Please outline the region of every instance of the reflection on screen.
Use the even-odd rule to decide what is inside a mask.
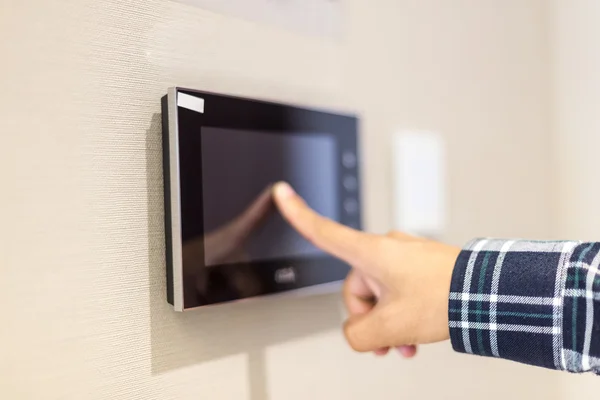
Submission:
[[[244,212],[267,187],[280,180],[288,181],[312,208],[321,214],[333,219],[338,219],[338,204],[336,184],[337,152],[334,138],[325,134],[265,133],[206,127],[201,130],[204,232],[208,234],[225,225]],[[273,206],[264,220],[250,235],[243,247],[244,259],[248,261],[263,260],[319,254],[319,250],[299,235],[286,223]],[[205,255],[206,266],[211,266],[213,249],[206,242]]]

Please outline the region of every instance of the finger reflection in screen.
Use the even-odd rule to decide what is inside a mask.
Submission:
[[[267,186],[248,206],[245,210],[223,226],[201,237],[192,239],[183,243],[182,252],[186,300],[195,301],[198,296],[203,297],[210,296],[209,277],[211,273],[211,266],[225,266],[220,268],[215,279],[222,292],[233,292],[228,295],[223,293],[225,297],[246,297],[259,294],[262,289],[259,281],[248,264],[249,258],[244,250],[244,245],[255,230],[259,228],[275,209],[271,193],[271,186]]]

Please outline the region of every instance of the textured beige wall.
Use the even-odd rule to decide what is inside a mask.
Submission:
[[[559,176],[557,191],[561,200],[559,213],[561,234],[587,240],[597,240],[600,236],[600,212],[594,212],[600,193],[600,186],[592,184],[598,181],[598,154],[597,150],[600,146],[600,31],[600,2],[593,0],[552,0],[551,19],[551,35],[553,46],[552,58],[553,72],[554,106],[553,121],[556,127],[556,153]]]
[[[450,192],[448,240],[459,244],[474,235],[545,237],[551,232],[549,119],[546,24],[543,0],[409,0],[347,1],[347,35],[343,41],[321,40],[208,12],[165,0],[49,0],[34,2],[0,0],[0,131],[2,135],[0,179],[4,183],[0,204],[1,319],[0,394],[6,399],[351,399],[442,398],[449,399],[558,398],[553,373],[492,360],[454,355],[446,344],[424,348],[416,362],[405,362],[394,356],[382,360],[348,351],[338,328],[342,316],[337,296],[228,306],[202,313],[173,314],[164,301],[164,261],[159,98],[169,85],[179,85],[314,105],[356,109],[363,117],[366,217],[369,230],[381,232],[390,228],[391,203],[389,137],[398,128],[438,129],[448,138]]]
[[[559,201],[557,235],[567,238],[596,241],[600,240],[600,214],[597,210],[597,200],[600,196],[600,188],[597,184],[600,177],[598,150],[600,146],[600,24],[600,2],[593,0],[552,0],[550,10],[550,29],[552,48],[554,103],[553,123],[555,124],[555,147],[557,179],[555,189],[556,197]],[[593,376],[566,376],[564,388],[565,398],[581,398],[596,396],[600,393],[600,380]]]

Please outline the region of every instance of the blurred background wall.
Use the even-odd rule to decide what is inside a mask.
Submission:
[[[558,200],[558,207],[553,219],[558,222],[556,226],[556,235],[566,237],[574,237],[579,239],[597,241],[600,236],[600,213],[596,208],[596,200],[600,194],[599,182],[598,151],[600,144],[600,45],[600,2],[592,0],[579,0],[573,1],[553,0],[550,4],[550,35],[552,46],[552,66],[553,107],[552,118],[555,142],[554,148],[555,156],[552,171],[555,177],[555,183],[551,197]],[[565,395],[571,398],[582,398],[600,390],[600,381],[594,377],[570,376],[565,378],[568,382],[563,388]]]
[[[582,395],[598,387],[597,382],[501,361],[455,355],[446,344],[424,347],[416,361],[352,354],[338,329],[343,316],[337,295],[230,306],[207,312],[175,315],[165,303],[161,152],[159,100],[169,86],[178,85],[317,106],[356,110],[361,116],[367,229],[379,233],[392,228],[392,173],[389,147],[392,134],[403,129],[438,130],[444,137],[447,145],[449,188],[447,241],[460,244],[476,235],[543,238],[560,236],[598,238],[599,213],[585,212],[593,207],[594,155],[599,136],[594,106],[599,104],[597,1],[523,0],[346,0],[346,33],[341,40],[320,38],[202,10],[193,6],[165,0],[128,1],[48,0],[42,2],[0,1],[0,84],[1,180],[0,287],[1,321],[0,394],[9,399],[347,399],[442,398],[446,399],[565,398],[578,389]]]

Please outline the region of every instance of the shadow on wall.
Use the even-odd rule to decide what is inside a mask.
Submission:
[[[152,374],[160,374],[191,365],[241,353],[249,354],[249,377],[253,399],[268,399],[264,360],[264,349],[268,346],[339,328],[343,320],[338,295],[326,295],[303,298],[264,298],[248,303],[226,304],[211,308],[183,313],[175,313],[167,302],[166,295],[163,187],[162,158],[161,114],[154,114],[146,138],[146,163],[148,190],[147,194],[148,204],[149,276],[150,288]]]

